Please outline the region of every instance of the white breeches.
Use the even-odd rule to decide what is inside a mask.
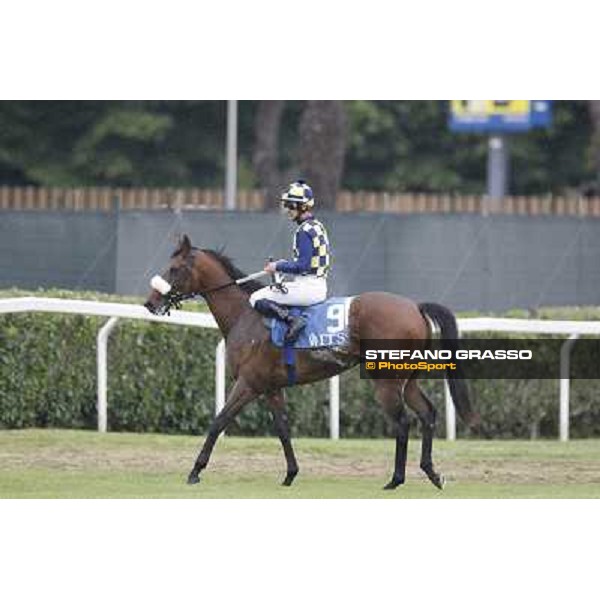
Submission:
[[[250,303],[253,307],[258,299],[266,299],[271,300],[279,304],[293,306],[307,306],[322,302],[327,298],[327,285],[325,277],[307,276],[297,276],[294,281],[284,282],[287,293],[283,293],[276,288],[272,289],[268,286],[253,293],[250,297]]]

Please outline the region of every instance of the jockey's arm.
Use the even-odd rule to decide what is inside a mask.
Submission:
[[[304,231],[299,231],[297,234],[296,243],[299,255],[297,259],[290,261],[286,260],[278,261],[276,264],[276,271],[278,272],[292,274],[300,274],[308,272],[311,266],[312,250],[312,239],[309,234]]]

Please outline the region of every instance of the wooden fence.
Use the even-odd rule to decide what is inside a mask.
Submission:
[[[117,188],[99,187],[77,188],[15,187],[0,186],[0,210],[22,210],[26,211],[47,210],[88,211],[139,210],[183,209],[188,210],[224,210],[224,194],[222,190],[191,188]],[[509,197],[495,204],[489,204],[482,196],[462,196],[340,191],[336,199],[336,207],[339,212],[382,212],[412,214],[443,213],[479,213],[600,217],[600,198],[524,197]],[[263,211],[265,204],[262,192],[253,190],[239,190],[237,197],[238,210],[251,211]]]

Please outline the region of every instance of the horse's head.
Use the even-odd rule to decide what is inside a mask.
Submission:
[[[182,300],[197,292],[196,259],[196,251],[193,247],[188,236],[184,235],[172,255],[168,267],[161,276],[154,276],[151,281],[152,290],[144,305],[151,313],[160,315],[168,313],[172,307],[178,307]]]
[[[238,269],[226,255],[216,250],[194,248],[188,236],[184,235],[177,248],[172,255],[169,265],[162,276],[154,276],[151,281],[152,291],[144,305],[151,313],[160,315],[168,314],[171,308],[179,308],[181,301],[197,295],[204,295],[232,286],[240,280],[245,278],[246,274]],[[256,281],[252,280],[240,284],[239,289],[248,295],[264,286]]]

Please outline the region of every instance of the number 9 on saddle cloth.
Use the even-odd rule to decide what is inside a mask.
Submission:
[[[347,346],[349,339],[348,325],[350,305],[354,297],[333,297],[324,301],[308,306],[290,306],[286,308],[289,313],[303,320],[303,326],[294,339],[290,340],[287,335],[288,329],[288,322],[277,318],[265,319],[266,325],[271,330],[271,342],[278,347],[290,346],[296,349],[341,348]]]

